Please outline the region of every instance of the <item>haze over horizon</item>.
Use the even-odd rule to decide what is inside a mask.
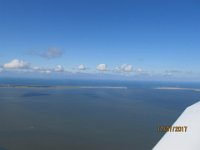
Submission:
[[[58,78],[97,79],[147,80],[186,81],[200,81],[200,73],[199,69],[200,59],[200,47],[199,43],[200,35],[200,2],[196,0],[168,1],[155,0],[151,1],[143,0],[114,0],[88,0],[84,1],[78,0],[56,0],[31,0],[27,1],[23,0],[1,0],[0,6],[0,77],[5,77]]]

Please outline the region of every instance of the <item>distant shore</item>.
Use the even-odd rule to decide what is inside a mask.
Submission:
[[[44,89],[48,88],[55,89],[55,88],[58,89],[62,88],[60,89],[66,88],[70,89],[75,88],[92,89],[127,89],[127,87],[123,86],[58,86],[54,85],[56,86],[46,85],[18,85],[4,84],[5,85],[0,85],[0,88],[46,88]]]
[[[157,87],[153,89],[164,90],[185,90],[194,91],[198,91],[199,93],[200,89],[191,88],[187,88],[173,87]]]

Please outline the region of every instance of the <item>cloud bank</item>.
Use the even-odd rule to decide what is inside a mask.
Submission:
[[[48,74],[52,72],[52,69],[45,68],[37,67],[33,67],[31,71],[31,72],[42,73],[47,73]]]
[[[192,72],[177,70],[165,70],[158,72],[153,71],[149,70],[144,70],[141,68],[135,68],[130,64],[123,64],[119,66],[114,69],[108,69],[107,64],[103,63],[99,64],[94,68],[88,69],[84,64],[80,64],[78,67],[69,69],[68,70],[64,68],[61,64],[57,65],[54,67],[49,66],[49,67],[38,66],[38,67],[31,65],[30,63],[23,60],[18,59],[14,59],[4,64],[0,65],[0,76],[14,76],[14,78],[16,74],[21,75],[27,77],[31,76],[34,77],[41,76],[39,75],[46,77],[45,75],[56,77],[71,78],[75,77],[91,79],[95,78],[97,79],[106,78],[113,79],[113,78],[117,79],[119,78],[135,80],[183,80],[198,79],[199,81],[199,74],[194,73]]]

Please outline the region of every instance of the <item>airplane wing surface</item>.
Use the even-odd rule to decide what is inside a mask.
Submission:
[[[171,133],[169,130],[166,133],[156,145],[153,149],[154,150],[200,150],[200,102],[199,102],[192,105],[185,109],[185,110],[171,127]]]

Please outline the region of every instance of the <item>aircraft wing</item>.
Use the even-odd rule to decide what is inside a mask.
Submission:
[[[192,105],[185,109],[185,110],[180,116],[177,120],[171,127],[171,133],[170,131],[166,132],[166,133],[156,145],[153,149],[154,150],[200,150],[200,102],[199,102]],[[181,132],[177,132],[175,128],[179,128],[179,130],[181,126]]]

